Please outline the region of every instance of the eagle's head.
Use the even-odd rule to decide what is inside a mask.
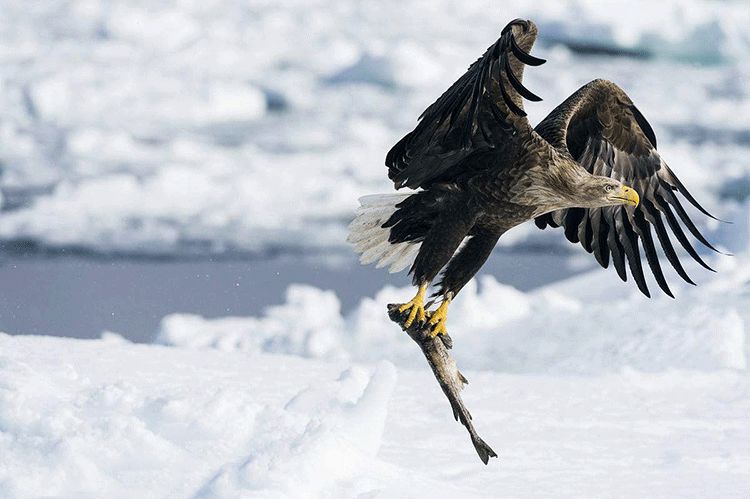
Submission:
[[[579,194],[579,198],[582,204],[579,206],[590,208],[619,205],[624,204],[636,207],[640,201],[639,195],[633,188],[629,187],[614,179],[602,176],[590,175],[581,187]]]

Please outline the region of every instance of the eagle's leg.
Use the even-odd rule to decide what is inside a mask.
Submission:
[[[409,316],[404,323],[405,327],[409,328],[417,317],[422,324],[427,316],[423,305],[427,289],[429,285],[451,258],[476,221],[477,211],[472,209],[464,202],[461,209],[446,208],[437,218],[422,243],[412,269],[414,284],[420,288],[413,300],[399,307],[399,312],[403,313],[410,309]],[[450,300],[445,300],[431,317],[444,317]],[[446,332],[443,319],[442,327],[433,328],[433,335]]]
[[[447,332],[446,327],[447,314],[450,303],[455,296],[483,265],[491,253],[501,234],[494,234],[487,232],[478,232],[470,237],[466,244],[461,249],[450,261],[443,274],[439,290],[435,295],[443,297],[442,303],[430,316],[428,323],[431,327],[431,331],[433,336]]]

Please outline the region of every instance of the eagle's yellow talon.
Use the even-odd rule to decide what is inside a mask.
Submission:
[[[447,330],[445,325],[444,321],[432,329],[427,333],[430,337],[434,338],[440,334],[447,334]]]
[[[424,322],[426,315],[424,307],[424,300],[427,289],[427,284],[423,284],[419,288],[418,292],[412,300],[402,305],[398,309],[399,313],[403,313],[408,310],[410,310],[409,316],[404,323],[404,327],[409,328],[417,317],[420,322]]]
[[[450,303],[450,299],[446,298],[436,310],[432,313],[427,325],[431,326],[430,329],[430,337],[435,337],[439,334],[447,334],[446,324],[448,307]]]

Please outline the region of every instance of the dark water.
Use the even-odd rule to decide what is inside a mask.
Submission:
[[[208,317],[257,315],[267,306],[284,302],[285,289],[292,283],[304,283],[336,291],[345,311],[355,306],[363,296],[371,296],[386,284],[402,286],[409,282],[405,273],[391,275],[384,270],[361,266],[347,256],[333,264],[319,258],[279,257],[270,259],[178,260],[99,259],[77,256],[37,257],[32,258],[10,257],[0,264],[0,331],[12,334],[38,334],[96,339],[105,330],[114,331],[134,341],[149,341],[158,329],[159,321],[167,314],[178,312],[196,313]],[[513,252],[495,251],[482,272],[493,274],[502,282],[526,291],[591,268],[572,265],[570,253],[555,253],[517,250]]]

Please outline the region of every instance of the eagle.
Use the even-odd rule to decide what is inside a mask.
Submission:
[[[511,228],[533,219],[539,228],[563,228],[568,241],[582,245],[604,269],[612,263],[623,282],[627,280],[626,265],[641,292],[649,297],[639,244],[660,290],[673,298],[656,251],[656,239],[676,273],[688,283],[695,284],[684,270],[670,237],[670,232],[689,255],[703,267],[712,270],[699,255],[681,225],[702,244],[716,251],[692,221],[680,200],[681,196],[706,216],[713,218],[696,200],[657,152],[657,139],[648,121],[618,85],[599,78],[578,89],[533,129],[523,108],[523,99],[534,102],[542,100],[522,84],[524,66],[538,66],[547,61],[529,54],[539,31],[532,21],[515,19],[502,30],[500,37],[462,76],[421,114],[416,128],[398,141],[386,155],[387,172],[396,189],[407,188],[409,192],[363,196],[346,240],[353,244],[363,264],[375,263],[396,272],[409,266],[413,284],[418,288],[414,299],[399,305],[403,326],[410,327],[416,319],[433,336],[446,333],[447,311],[452,300],[483,265],[501,236]],[[433,299],[425,306],[428,289],[442,270]],[[439,302],[434,312],[425,309]]]

